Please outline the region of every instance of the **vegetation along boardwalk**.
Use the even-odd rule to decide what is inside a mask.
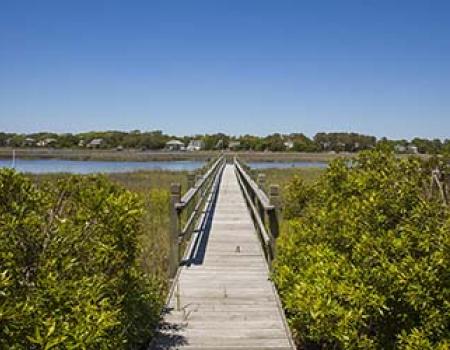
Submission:
[[[211,196],[208,224],[191,240],[192,244],[185,257],[183,266],[178,269],[159,336],[152,347],[159,349],[294,349],[293,344],[276,291],[269,277],[269,271],[267,261],[237,178],[235,165],[227,164],[217,174],[217,196]]]

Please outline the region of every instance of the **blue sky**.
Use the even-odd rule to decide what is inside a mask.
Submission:
[[[92,0],[0,0],[0,130],[23,132],[46,130],[61,132],[114,129],[127,130],[137,129],[146,130],[161,129],[168,133],[189,134],[220,131],[235,134],[253,133],[261,135],[274,132],[303,132],[311,136],[320,131],[352,131],[394,138],[431,137],[450,138],[450,0],[309,0],[227,0],[100,1]]]

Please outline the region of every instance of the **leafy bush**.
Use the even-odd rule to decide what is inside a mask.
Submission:
[[[274,278],[297,342],[304,349],[397,349],[408,350],[431,349],[450,349],[450,215],[439,199],[425,197],[424,183],[429,181],[429,173],[426,177],[417,159],[397,159],[392,154],[376,150],[361,153],[351,166],[343,160],[334,161],[314,188],[308,201],[302,193],[291,193],[287,198],[293,219],[287,222],[277,244],[278,255],[275,263]],[[304,187],[293,180],[290,190],[305,191]]]
[[[0,170],[0,267],[0,349],[134,349],[150,338],[162,304],[159,281],[140,272],[136,262],[139,251],[137,238],[141,231],[142,203],[137,196],[113,184],[101,176],[79,177],[75,176],[59,181],[56,185],[38,188],[22,175],[10,170]]]
[[[291,180],[285,187],[283,192],[285,193],[284,198],[283,215],[283,219],[292,219],[301,216],[304,209],[305,209],[306,205],[314,194],[314,187],[310,185],[305,184],[304,180],[299,176],[295,175]]]

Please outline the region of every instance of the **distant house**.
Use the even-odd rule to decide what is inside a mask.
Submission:
[[[418,147],[413,145],[404,146],[402,145],[395,145],[394,148],[395,152],[398,153],[403,153],[416,154],[420,153],[418,151]]]
[[[324,150],[329,150],[331,146],[331,143],[327,141],[325,142],[320,142],[321,148]]]
[[[46,147],[50,146],[55,143],[57,142],[57,140],[53,138],[47,138],[42,140],[41,140],[37,142],[37,146],[40,147]]]
[[[36,141],[32,138],[25,138],[25,140],[23,142],[23,146],[31,146],[35,145]]]
[[[240,148],[240,142],[238,141],[230,141],[228,147],[231,150],[236,150]]]
[[[414,154],[418,154],[419,153],[418,148],[418,147],[413,145],[409,145],[407,148],[408,153]]]
[[[185,146],[183,142],[174,139],[167,142],[165,146],[166,149],[172,151],[177,151],[184,150],[185,148]]]
[[[217,149],[218,149],[222,150],[224,145],[223,139],[220,139],[216,144],[214,148]]]
[[[87,144],[87,146],[85,147],[92,148],[99,148],[103,143],[103,139],[101,138],[97,138],[92,140]]]
[[[407,149],[405,146],[397,144],[397,145],[394,146],[394,149],[396,153],[405,153]]]
[[[204,147],[204,142],[201,140],[191,140],[188,145],[187,148],[188,151],[199,151],[203,149]]]
[[[80,147],[84,147],[85,146],[85,142],[82,138],[78,143],[79,148]]]
[[[345,150],[346,146],[347,145],[343,142],[338,142],[337,141],[336,146],[337,149],[342,151]]]
[[[289,150],[293,148],[294,146],[294,142],[292,140],[288,140],[284,142],[284,144],[285,148]]]

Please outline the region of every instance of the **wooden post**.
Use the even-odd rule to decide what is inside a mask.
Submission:
[[[259,187],[264,191],[265,184],[266,180],[266,175],[261,173],[259,175],[258,173],[257,182]]]
[[[260,215],[260,216],[265,226],[266,226],[267,220],[267,216],[265,210],[265,209],[262,204],[258,200],[257,207],[259,211]],[[263,191],[264,191],[265,184],[266,180],[266,175],[261,173],[257,175],[257,183],[259,188]],[[256,194],[255,197],[257,197]]]
[[[279,208],[281,203],[280,200],[280,189],[279,185],[277,185],[271,184],[269,188],[269,195],[270,203],[276,207],[277,209]]]
[[[181,196],[181,185],[178,183],[172,183],[170,189],[171,189],[170,202],[170,241],[169,264],[169,275],[171,278],[175,276],[179,263],[179,242],[180,224],[179,220],[178,211],[175,205],[180,202]]]
[[[275,241],[279,234],[279,209],[281,204],[280,197],[280,189],[278,185],[270,185],[269,192],[269,196],[270,202],[275,208],[268,213],[269,221],[269,226],[272,244],[272,252],[275,256]]]
[[[187,179],[187,184],[188,188],[190,188],[194,187],[196,180],[195,182],[196,178],[196,174],[194,172],[190,172],[189,174],[188,172]]]

